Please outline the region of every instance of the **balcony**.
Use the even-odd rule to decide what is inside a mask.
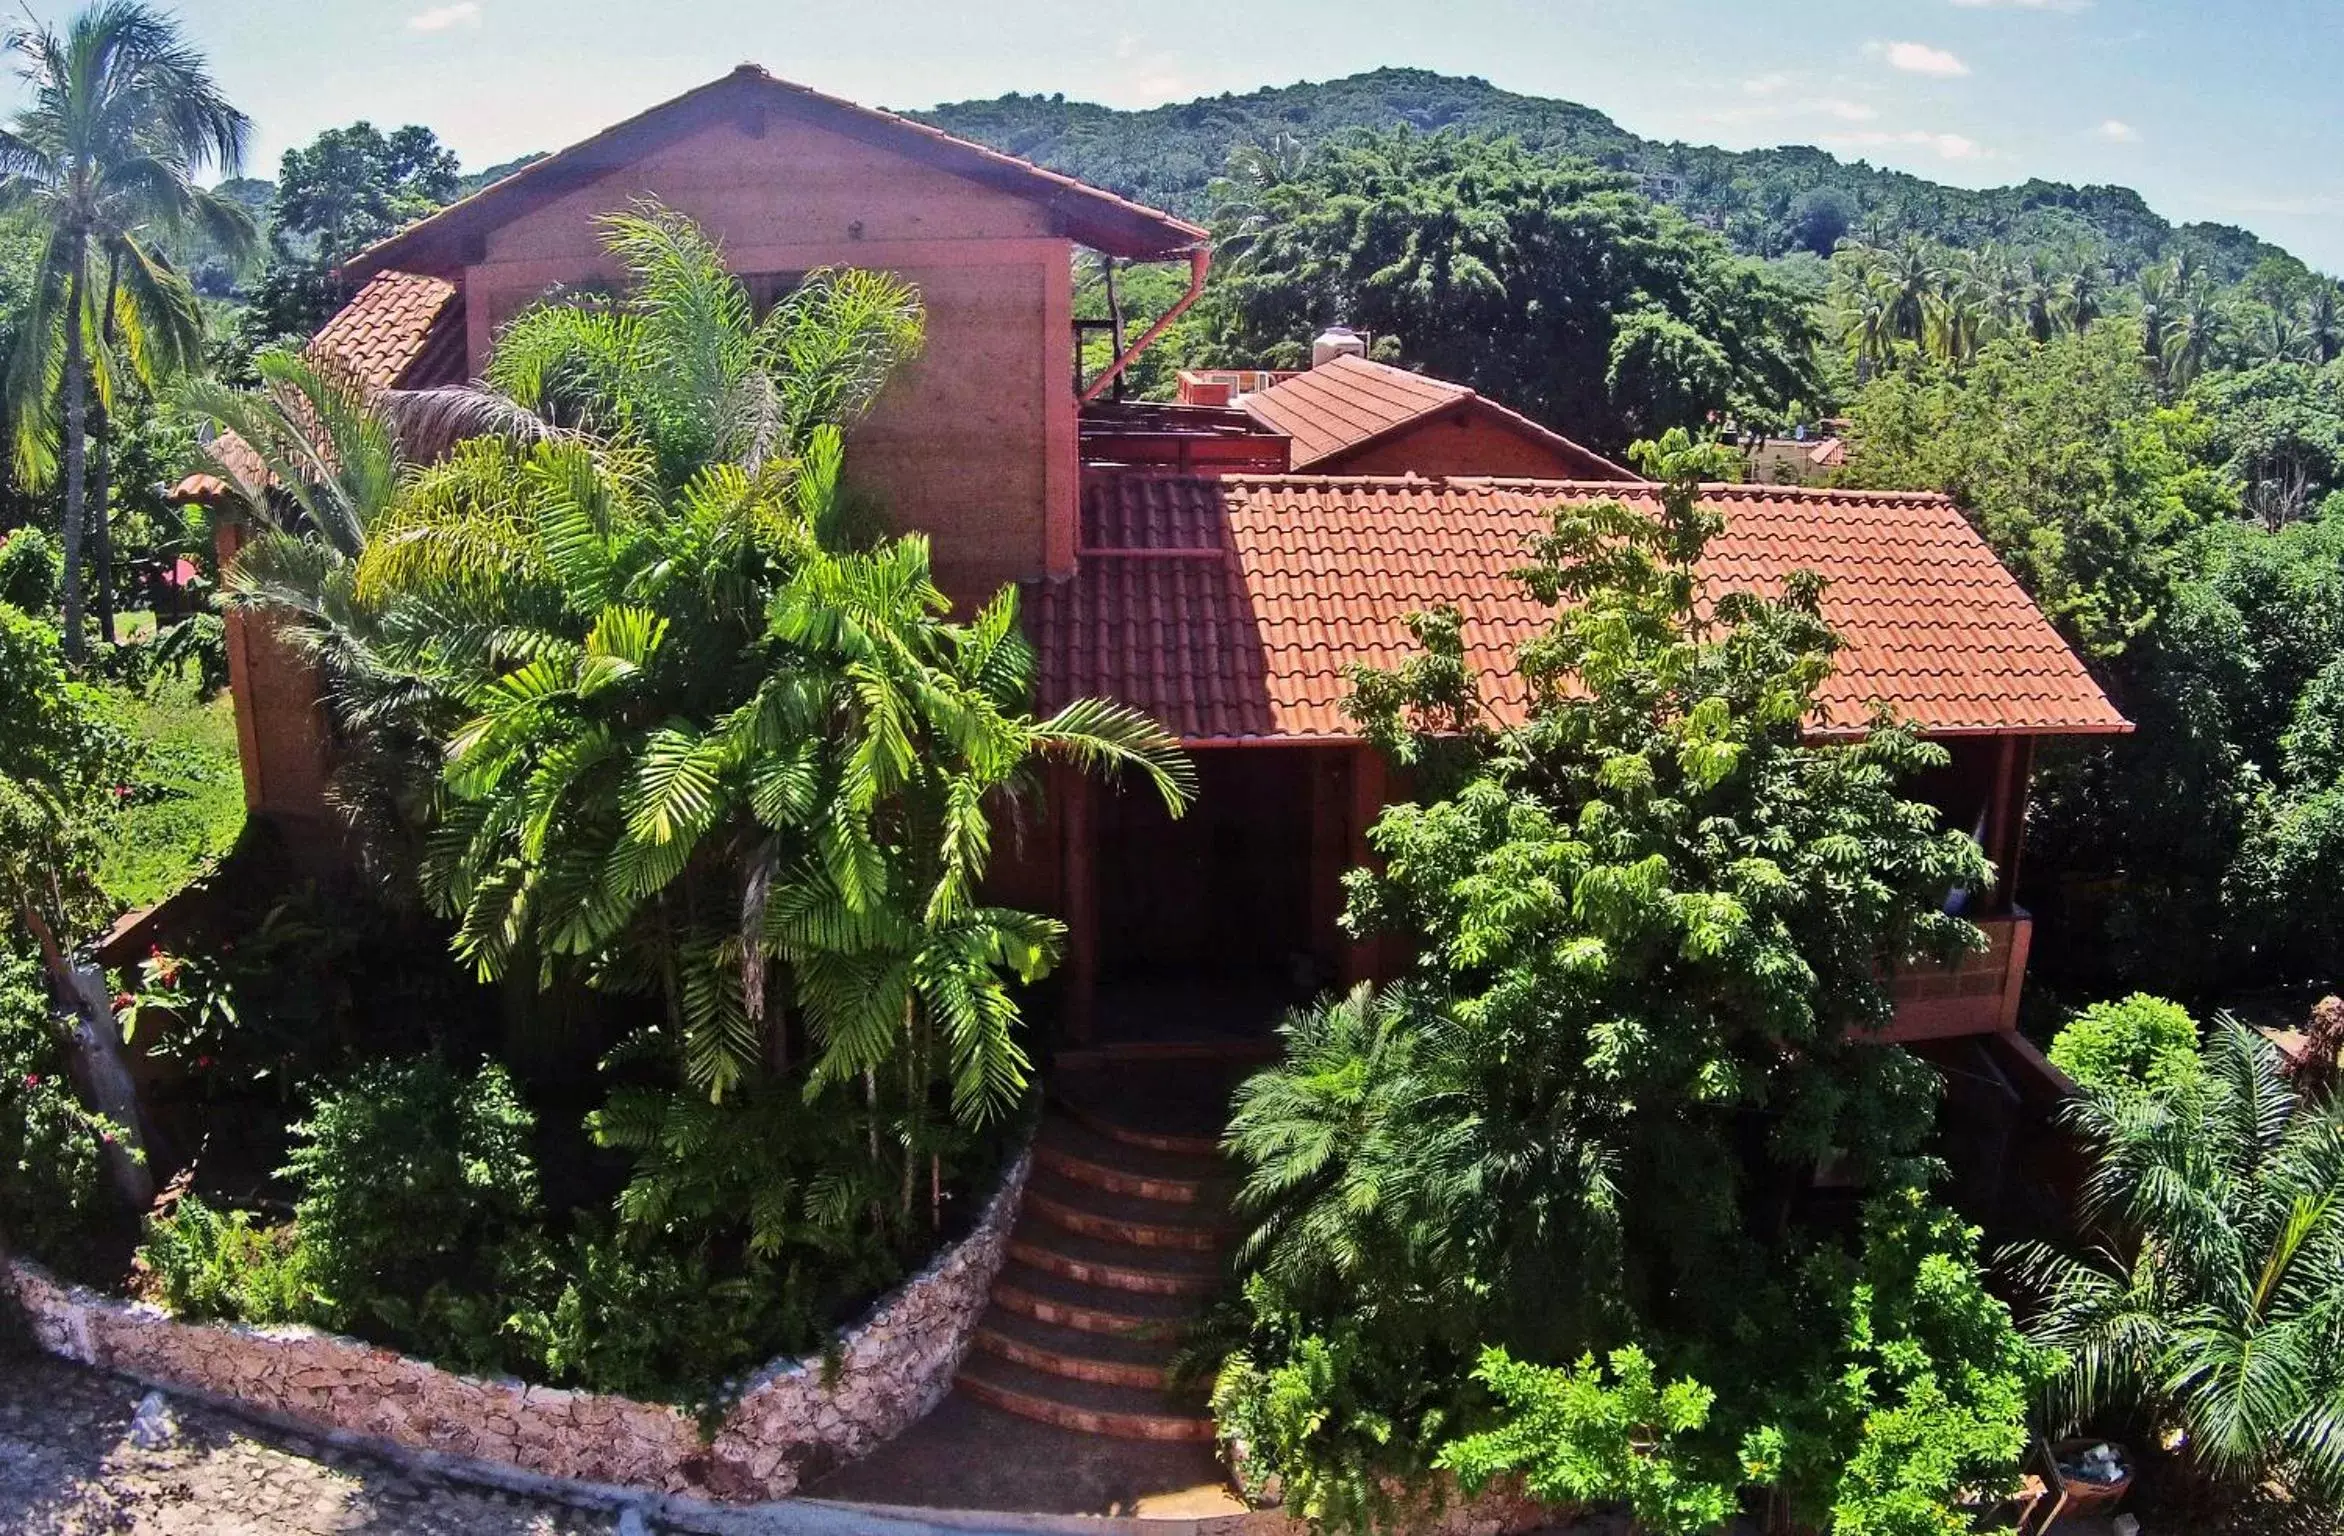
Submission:
[[[2013,908],[2003,913],[1974,919],[1990,941],[1985,951],[1965,956],[1950,965],[1928,964],[1907,967],[1895,977],[1892,988],[1897,1007],[1894,1021],[1881,1037],[1892,1042],[1937,1039],[2014,1030],[2031,939],[2032,918],[2024,909]]]

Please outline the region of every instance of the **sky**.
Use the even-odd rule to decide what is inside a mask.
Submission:
[[[1585,102],[1643,135],[1742,148],[1799,142],[1968,187],[2042,178],[2132,185],[2166,218],[2240,223],[2330,272],[2344,272],[2344,13],[2338,0],[1718,0],[1084,0],[358,0],[177,0],[180,19],[257,128],[253,172],[271,175],[284,148],[354,119],[430,125],[473,169],[570,142],[745,61],[856,101],[902,109],[1020,89],[1132,108],[1401,64],[1481,77],[1510,90]],[[64,0],[29,0],[32,15],[62,20]]]

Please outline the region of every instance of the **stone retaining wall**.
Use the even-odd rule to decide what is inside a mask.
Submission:
[[[776,1498],[882,1444],[917,1421],[946,1395],[1006,1251],[1031,1160],[1020,1153],[970,1234],[889,1295],[817,1356],[775,1362],[757,1373],[710,1436],[684,1411],[616,1396],[460,1376],[378,1346],[305,1328],[263,1328],[175,1321],[160,1309],[65,1285],[29,1259],[5,1258],[0,1280],[13,1293],[41,1347],[72,1360],[241,1404],[267,1415],[469,1460],[509,1464],[543,1476],[732,1500]]]

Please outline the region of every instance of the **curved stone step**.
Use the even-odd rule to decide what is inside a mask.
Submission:
[[[1030,1177],[1024,1196],[1024,1210],[1030,1215],[1085,1237],[1149,1248],[1172,1248],[1211,1253],[1223,1247],[1231,1232],[1224,1214],[1187,1202],[1164,1201],[1109,1191],[1068,1178],[1054,1168],[1042,1167]]]
[[[1174,1340],[1092,1332],[1049,1323],[997,1305],[981,1317],[973,1336],[974,1348],[1042,1373],[1098,1383],[1161,1390],[1167,1383]]]
[[[1170,1247],[1139,1248],[1129,1244],[1092,1238],[1039,1219],[1021,1220],[1009,1237],[1009,1256],[1027,1266],[1100,1288],[1199,1298],[1217,1292],[1223,1281],[1223,1266],[1216,1255],[1189,1249]]]
[[[1193,1157],[1218,1156],[1221,1150],[1218,1136],[1182,1134],[1144,1129],[1120,1123],[1075,1099],[1061,1100],[1059,1106],[1070,1120],[1099,1137],[1139,1149]]]
[[[1076,1431],[1127,1439],[1169,1441],[1206,1441],[1215,1437],[1214,1421],[1200,1408],[1173,1401],[1159,1391],[1053,1376],[996,1356],[972,1354],[963,1366],[955,1384],[974,1398],[1013,1414]]]
[[[995,1305],[1045,1323],[1080,1331],[1166,1342],[1175,1341],[1196,1317],[1197,1309],[1191,1298],[1096,1287],[1014,1261],[1000,1271],[991,1294]]]
[[[1035,1144],[1035,1162],[1078,1182],[1117,1193],[1166,1202],[1217,1206],[1225,1204],[1236,1180],[1219,1157],[1160,1150],[1131,1144],[1094,1132],[1065,1117],[1054,1116],[1046,1122]]]

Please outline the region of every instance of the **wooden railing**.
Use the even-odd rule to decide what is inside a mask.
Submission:
[[[1965,956],[1951,965],[1929,964],[1905,968],[1892,982],[1897,1008],[1894,1022],[1884,1036],[1891,1040],[1931,1039],[2015,1029],[2031,938],[2032,918],[2025,910],[2014,908],[2002,914],[1974,919],[1990,941],[1985,952]]]

